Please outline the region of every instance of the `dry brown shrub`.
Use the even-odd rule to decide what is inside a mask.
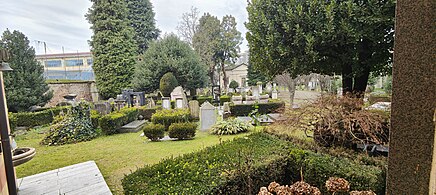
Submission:
[[[373,111],[362,109],[362,100],[358,98],[342,97],[331,96],[323,95],[316,101],[310,104],[305,105],[298,109],[294,109],[290,110],[285,113],[286,119],[280,125],[286,127],[288,131],[304,131],[305,135],[312,137],[320,145],[328,147],[333,146],[342,146],[351,147],[355,144],[359,143],[384,144],[388,144],[389,126],[389,114],[381,111]],[[275,133],[274,126],[267,131]]]

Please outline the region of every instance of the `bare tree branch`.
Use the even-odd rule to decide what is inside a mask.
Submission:
[[[185,41],[189,43],[192,47],[192,41],[193,37],[197,30],[197,27],[199,23],[199,13],[200,13],[197,8],[192,6],[190,12],[183,13],[181,20],[176,28],[179,36]]]

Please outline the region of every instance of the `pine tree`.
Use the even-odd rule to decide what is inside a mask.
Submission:
[[[0,48],[6,49],[11,53],[11,58],[9,63],[13,71],[4,72],[4,82],[8,107],[9,111],[16,112],[25,111],[30,107],[36,105],[43,106],[51,99],[53,95],[45,81],[43,74],[43,66],[35,60],[35,52],[33,48],[29,46],[29,41],[25,35],[18,31],[13,31],[12,33],[7,29],[3,34],[0,44]]]
[[[153,6],[149,0],[126,0],[129,12],[128,15],[128,19],[130,20],[130,24],[133,28],[135,32],[134,38],[138,46],[138,53],[142,54],[147,50],[149,41],[157,39],[161,31],[156,27],[155,20],[155,14],[153,11]]]
[[[134,71],[135,59],[137,55],[137,46],[134,37],[135,33],[128,19],[128,10],[126,1],[108,0],[91,0],[93,3],[86,16],[91,25],[94,34],[90,42],[91,48],[94,58],[94,63],[93,68],[96,78],[96,82],[99,93],[103,98],[115,97],[123,89],[131,87],[131,79]]]

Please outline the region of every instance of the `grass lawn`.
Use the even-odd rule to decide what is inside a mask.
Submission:
[[[18,136],[15,138],[19,147],[32,147],[36,148],[36,156],[30,161],[16,168],[17,177],[19,178],[51,170],[78,163],[92,160],[96,162],[107,183],[114,194],[122,194],[121,179],[127,174],[146,164],[154,164],[167,157],[175,156],[196,151],[208,146],[214,145],[220,142],[219,137],[202,132],[197,132],[195,139],[182,141],[172,141],[152,142],[146,141],[146,137],[140,137],[141,132],[135,133],[130,133],[99,137],[91,141],[60,146],[43,146],[39,144],[45,134],[39,134],[47,128],[35,129],[25,135]],[[247,135],[247,132],[245,134],[222,136],[222,141],[231,139]]]

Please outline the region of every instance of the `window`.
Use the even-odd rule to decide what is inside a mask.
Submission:
[[[49,61],[45,61],[45,66],[48,67],[61,67],[62,65],[62,64],[61,60],[47,60]]]
[[[93,64],[93,59],[92,58],[88,58],[87,61],[88,66],[92,66]]]
[[[81,59],[74,59],[72,60],[65,60],[66,64],[66,66],[83,66],[83,60]]]

